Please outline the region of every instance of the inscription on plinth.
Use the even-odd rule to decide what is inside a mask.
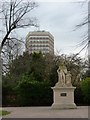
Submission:
[[[65,97],[67,96],[67,93],[61,93],[60,96]]]

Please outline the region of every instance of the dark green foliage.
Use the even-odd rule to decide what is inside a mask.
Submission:
[[[81,83],[79,82],[76,86],[75,84],[76,88],[74,94],[74,100],[77,106],[78,105],[84,105],[85,103],[84,102],[84,98],[83,93],[81,87]]]
[[[21,80],[18,82],[16,86],[12,86],[12,88],[10,84],[10,86],[5,86],[4,84],[3,89],[3,105],[6,106],[47,106],[52,104],[53,99],[52,90],[50,84],[47,82],[41,82],[33,80],[31,80],[30,76],[23,76]]]
[[[12,77],[10,78],[12,82],[12,84],[15,84],[20,78],[21,80],[22,75],[28,72],[30,68],[31,58],[31,57],[28,53],[24,53],[23,55],[18,57],[18,58],[14,60],[10,66],[10,69],[8,74],[6,75]]]
[[[50,75],[50,80],[51,86],[55,86],[55,85],[58,81],[58,80],[57,67],[58,66],[56,66],[52,68]]]
[[[81,81],[77,84],[74,86],[76,86],[75,93],[75,103],[78,105],[90,105],[90,77],[86,77],[85,79]]]
[[[84,97],[84,100],[86,104],[90,105],[90,77],[85,78],[82,82],[82,84],[81,84]]]
[[[82,104],[83,96],[81,86],[79,83],[80,81],[80,79],[77,80],[77,75],[80,74],[80,70],[82,69],[82,65],[81,60],[76,58],[76,59],[71,60],[71,57],[61,56],[52,56],[48,54],[47,55],[43,55],[40,53],[34,53],[29,55],[28,53],[23,53],[23,55],[19,56],[17,59],[13,60],[10,66],[10,68],[7,74],[3,76],[3,105],[9,106],[7,105],[14,106],[38,106],[43,105],[41,106],[47,105],[51,105],[53,100],[53,94],[52,96],[53,90],[50,88],[55,85],[58,80],[57,70],[62,61],[65,61],[65,63],[67,67],[70,71],[72,75],[72,84],[78,88],[75,91],[75,103],[78,104]]]
[[[44,80],[45,79],[44,75],[45,76],[44,72],[45,74],[45,61],[43,56],[40,52],[39,54],[34,53],[33,55],[32,53],[32,60],[30,65],[29,74],[33,74],[35,79],[35,80],[40,81]]]
[[[7,105],[15,106],[36,105],[51,105],[52,103],[52,93],[50,81],[50,75],[51,69],[53,65],[51,61],[53,59],[49,59],[49,55],[48,54],[48,58],[40,53],[36,53],[29,55],[28,53],[24,53],[23,55],[18,57],[18,58],[13,61],[9,71],[6,76],[3,76],[3,105],[9,106]],[[14,100],[10,98],[13,98],[14,95],[15,99]],[[48,67],[47,65],[48,62]],[[55,72],[54,70],[53,72]]]
[[[18,105],[21,106],[42,106],[40,105],[44,106],[51,105],[52,103],[52,97],[53,99],[52,95],[52,91],[50,86],[49,83],[44,82],[32,81],[28,81],[24,79],[22,80],[18,83],[16,90],[17,88],[18,94],[18,99],[17,97],[18,101]]]
[[[3,97],[2,101],[2,105],[5,106],[17,106],[17,98],[16,100],[17,95],[15,90],[14,89],[13,90],[14,86],[8,85],[3,85],[2,88],[2,99]]]

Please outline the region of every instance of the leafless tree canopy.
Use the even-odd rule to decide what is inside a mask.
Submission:
[[[10,35],[13,30],[17,28],[22,28],[32,26],[36,26],[37,28],[37,25],[34,20],[35,19],[30,18],[30,16],[28,16],[28,13],[34,9],[36,6],[37,8],[37,4],[34,2],[30,0],[29,1],[17,0],[10,0],[10,2],[6,1],[7,2],[3,2],[2,7],[0,13],[2,17],[1,20],[5,21],[4,22],[5,31],[4,32],[5,34],[3,38],[2,38],[0,51],[1,51],[6,41]]]
[[[16,29],[21,28],[23,28],[33,26],[38,27],[36,19],[33,16],[33,19],[30,15],[32,14],[30,14],[32,10],[38,6],[38,4],[32,0],[5,0],[7,1],[2,1],[1,5],[0,6],[0,24],[1,22],[0,31],[0,57],[4,58],[3,59],[3,72],[5,73],[10,68],[8,68],[11,61],[19,55],[21,49],[21,45],[23,41],[22,39],[14,35],[16,30]],[[3,35],[1,34],[2,32],[3,34]]]

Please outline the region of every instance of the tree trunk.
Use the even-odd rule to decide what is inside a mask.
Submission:
[[[1,49],[0,51],[0,108],[2,105],[2,66],[1,53]]]
[[[90,69],[90,0],[88,3],[88,54],[89,66],[89,71]]]

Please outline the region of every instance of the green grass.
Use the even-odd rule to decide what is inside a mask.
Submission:
[[[10,112],[3,110],[4,111],[0,110],[0,116],[2,116],[10,114]]]

